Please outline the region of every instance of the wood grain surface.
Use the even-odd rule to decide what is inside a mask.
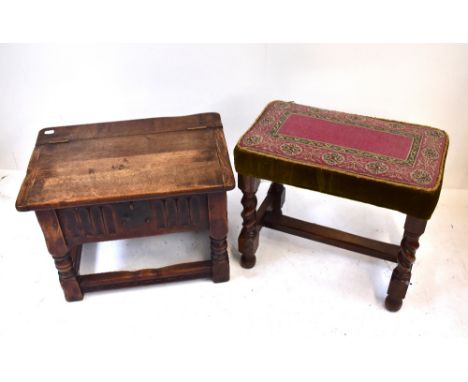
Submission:
[[[218,113],[206,113],[188,116],[157,118],[42,129],[39,134],[16,205],[17,209],[22,211],[99,204],[116,201],[135,200],[172,195],[231,190],[235,183],[229,160],[220,117]]]

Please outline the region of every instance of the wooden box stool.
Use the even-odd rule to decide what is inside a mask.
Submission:
[[[395,311],[400,309],[409,284],[419,238],[425,230],[426,223],[435,208],[441,190],[444,164],[448,146],[448,138],[445,132],[434,128],[319,109],[286,102],[276,101],[269,104],[251,127],[241,138],[234,150],[235,166],[239,174],[239,186],[243,193],[243,226],[239,239],[242,266],[249,269],[255,265],[260,229],[266,227],[333,245],[397,263],[392,275],[385,304],[388,310]],[[372,204],[402,212],[407,215],[402,242],[400,246],[381,242],[299,220],[283,215],[281,209],[285,199],[285,190],[283,184],[291,185]],[[266,198],[257,210],[256,194],[260,178],[272,181]]]
[[[26,175],[17,199],[16,208],[20,211],[34,210],[45,237],[48,249],[54,259],[66,300],[71,301],[81,300],[85,292],[171,281],[210,277],[216,282],[229,281],[229,266],[226,241],[227,229],[226,191],[233,189],[235,185],[219,114],[206,113],[192,116],[159,118],[43,129],[39,133]],[[113,272],[85,275],[79,273],[81,249],[83,243],[145,236],[175,232],[209,229],[211,244],[211,260],[179,264],[157,269],[148,269],[130,272]]]

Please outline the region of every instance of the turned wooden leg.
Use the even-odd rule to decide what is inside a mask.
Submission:
[[[227,199],[226,192],[208,194],[208,206],[210,230],[210,241],[212,265],[212,280],[215,282],[223,282],[228,281],[230,276],[229,271],[229,263],[227,249],[227,243],[226,239],[228,230],[227,213]]]
[[[71,259],[70,253],[63,255],[58,255],[52,254],[59,276],[59,280],[63,290],[65,297],[66,301],[78,301],[83,299],[83,294],[80,287],[77,279],[77,275],[72,258]]]
[[[43,232],[48,249],[54,260],[59,276],[60,283],[67,301],[76,301],[84,299],[77,277],[77,273],[74,262],[79,262],[80,247],[72,250],[72,256],[63,236],[57,216],[54,210],[46,210],[44,211],[36,211],[36,215]]]
[[[252,268],[255,264],[256,260],[255,253],[258,247],[259,239],[256,218],[256,210],[257,200],[255,195],[258,189],[260,181],[256,178],[239,174],[238,181],[239,187],[243,193],[241,201],[243,208],[241,215],[243,219],[243,226],[238,241],[239,252],[242,254],[241,259],[241,266],[245,268]]]
[[[410,283],[412,266],[415,261],[415,253],[419,246],[419,237],[424,233],[427,222],[426,220],[419,219],[408,215],[405,222],[404,233],[397,259],[399,263],[393,272],[388,290],[388,295],[385,301],[386,308],[390,311],[398,311],[401,307]]]
[[[282,206],[284,205],[285,199],[285,187],[281,184],[272,182],[270,187],[268,191],[268,195],[270,196],[272,200],[271,207],[269,207],[269,210],[276,215],[282,215]]]

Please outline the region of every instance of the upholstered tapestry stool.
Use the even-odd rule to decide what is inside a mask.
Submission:
[[[400,308],[409,284],[419,238],[437,203],[441,189],[444,165],[448,144],[448,138],[445,132],[434,128],[319,109],[286,102],[276,101],[269,104],[248,131],[242,137],[234,150],[235,166],[239,174],[239,186],[243,193],[243,226],[239,239],[242,266],[249,269],[255,265],[260,229],[266,227],[333,245],[397,263],[392,275],[385,304],[388,310],[396,311]],[[281,209],[286,198],[283,183],[388,208],[407,214],[403,239],[400,246],[380,242],[299,220],[283,215]],[[257,211],[256,193],[261,178],[272,181],[266,198]]]
[[[34,210],[44,234],[48,249],[54,259],[66,300],[70,301],[81,300],[85,292],[107,289],[205,277],[211,277],[215,283],[229,280],[229,267],[226,241],[227,227],[226,192],[235,186],[220,118],[215,112],[181,117],[159,118],[43,129],[39,133],[26,176],[17,199],[16,208],[21,211]],[[80,275],[79,270],[82,243],[146,236],[173,232],[209,229],[211,241],[211,260],[172,265],[165,268]]]

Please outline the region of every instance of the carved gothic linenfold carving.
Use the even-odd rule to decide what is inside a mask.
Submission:
[[[89,206],[57,210],[59,221],[65,236],[71,244],[97,240],[105,236],[115,237],[115,239],[126,236],[129,232],[138,231],[145,235],[161,233],[172,230],[188,228],[192,229],[203,228],[207,227],[206,196],[202,195],[194,195],[194,196],[137,201],[96,206]]]

